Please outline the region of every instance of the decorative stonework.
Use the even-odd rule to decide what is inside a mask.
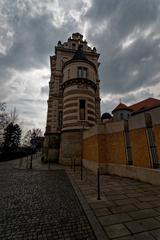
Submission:
[[[88,87],[90,87],[94,89],[96,92],[97,86],[92,80],[81,78],[75,78],[77,79],[72,79],[68,80],[62,84],[62,89],[66,89],[64,88],[75,85],[78,87],[76,88],[83,88],[88,89]]]
[[[100,108],[99,85],[99,80],[98,71],[99,63],[98,61],[99,55],[94,48],[89,47],[86,40],[83,40],[83,36],[78,33],[74,33],[68,40],[67,42],[61,43],[60,40],[55,48],[55,55],[50,57],[51,72],[51,76],[49,84],[49,93],[48,106],[47,123],[45,136],[45,151],[48,159],[56,159],[52,155],[54,151],[49,151],[50,146],[55,146],[56,157],[61,163],[68,162],[69,155],[66,151],[72,146],[72,154],[74,154],[74,149],[80,156],[81,150],[82,128],[87,129],[94,125],[100,121]],[[56,145],[51,143],[55,136],[59,136],[60,142]],[[80,140],[72,139],[71,143],[69,136],[76,137]],[[68,134],[65,134],[66,130]]]

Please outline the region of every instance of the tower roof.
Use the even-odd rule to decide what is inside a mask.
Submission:
[[[95,64],[93,63],[95,62],[90,61],[86,56],[84,51],[83,50],[83,45],[79,45],[78,48],[75,53],[73,57],[69,61],[65,62],[63,67],[64,67],[69,64],[75,61],[84,61],[93,66],[97,72],[97,68]]]
[[[111,119],[112,117],[110,113],[106,112],[102,114],[101,119],[102,120],[107,119]]]
[[[83,46],[81,44],[80,46],[79,44],[78,49],[75,53],[72,59],[73,60],[87,60],[87,59],[83,50]]]

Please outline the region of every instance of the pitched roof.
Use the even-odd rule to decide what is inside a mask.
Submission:
[[[124,105],[126,104],[121,103],[111,112],[113,113],[120,110],[126,110],[134,112],[132,113],[134,114],[148,110],[156,107],[160,106],[160,100],[158,99],[153,98],[149,98],[144,100],[129,106]]]
[[[122,103],[119,103],[117,107],[112,111],[112,113],[120,110],[124,110],[133,111],[130,109],[131,108]]]
[[[153,98],[150,98],[146,99],[130,106],[129,106],[134,112],[148,110],[155,107],[160,106],[160,100]]]

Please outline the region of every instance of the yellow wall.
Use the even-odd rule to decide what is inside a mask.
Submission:
[[[160,124],[158,124],[154,126],[153,129],[155,141],[155,144],[157,148],[157,152],[159,160],[160,160]]]
[[[135,166],[142,167],[151,167],[150,158],[149,149],[147,140],[147,136],[145,130],[145,128],[141,128],[143,129],[135,129],[130,131],[131,148],[132,154],[133,165]]]
[[[104,134],[99,134],[98,136],[97,134],[98,144],[98,150],[99,162],[101,163],[105,163],[106,161],[106,154],[108,151],[108,145],[106,143],[106,135]]]
[[[95,135],[89,136],[84,139],[83,150],[83,158],[87,160],[96,162],[101,164],[108,163],[120,164],[127,165],[127,159],[126,155],[125,142],[124,134],[123,130],[118,132],[107,132],[103,134],[101,133],[99,134],[95,133]],[[133,166],[151,168],[151,162],[149,149],[147,137],[146,130],[145,128],[141,128],[137,129],[131,129],[129,133],[130,137],[131,151],[132,156]],[[155,139],[155,143],[157,147],[158,156],[160,161],[160,125],[155,125],[153,128]]]
[[[123,132],[118,132],[120,133],[105,134],[101,134],[95,135],[84,140],[83,147],[83,158],[88,160],[95,161],[101,163],[109,163],[126,164],[126,160],[125,149]]]
[[[88,138],[83,141],[83,159],[86,159],[92,161],[98,162],[99,158],[98,149],[98,142],[97,135],[93,135],[95,136],[92,136]]]
[[[114,133],[106,134],[106,143],[108,151],[106,153],[106,162],[109,163],[126,164],[125,144],[124,140],[124,136],[123,132],[118,132]]]

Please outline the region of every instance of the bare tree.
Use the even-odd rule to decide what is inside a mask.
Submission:
[[[17,123],[18,119],[18,116],[16,108],[14,106],[14,109],[10,111],[9,118],[9,122],[15,124],[13,123]]]
[[[38,145],[39,138],[42,137],[42,130],[38,128],[36,129],[28,130],[25,135],[22,141],[24,146],[29,146]]]

